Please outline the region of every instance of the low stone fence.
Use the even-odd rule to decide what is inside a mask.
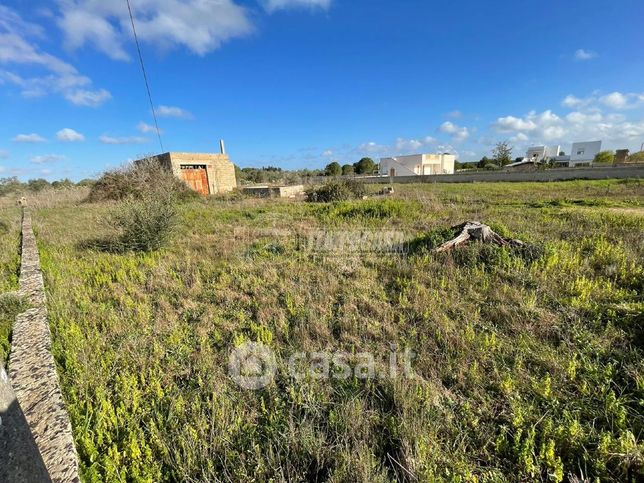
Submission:
[[[2,421],[3,445],[9,445],[12,449],[1,457],[0,481],[34,481],[75,482],[79,481],[77,452],[74,445],[71,424],[65,408],[54,359],[51,353],[51,337],[47,314],[44,284],[37,247],[29,211],[24,210],[22,224],[22,255],[18,295],[27,299],[32,308],[16,317],[13,331],[8,380],[6,373],[2,370],[0,385],[0,406],[7,421]]]

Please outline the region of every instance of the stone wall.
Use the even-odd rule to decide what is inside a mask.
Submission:
[[[48,321],[43,277],[41,272],[39,256],[29,211],[24,210],[22,225],[22,255],[18,295],[27,299],[32,307],[17,317],[14,325],[8,379],[15,395],[12,419],[16,425],[12,430],[21,440],[27,452],[32,447],[24,427],[19,427],[21,420],[26,422],[45,469],[53,482],[79,482],[77,453],[74,444],[72,430],[60,387],[54,359],[51,353],[51,335]],[[33,468],[28,479],[18,481],[50,481],[45,476],[38,476],[39,461],[33,458]],[[21,460],[19,458],[9,462],[11,471],[20,471]]]

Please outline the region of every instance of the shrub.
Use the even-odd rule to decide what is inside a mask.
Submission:
[[[184,182],[175,177],[171,171],[163,167],[159,161],[153,158],[148,158],[115,170],[105,172],[92,186],[87,201],[92,202],[111,200],[119,201],[129,198],[142,199],[150,193],[155,192],[174,194],[177,199],[183,200],[197,198],[198,194],[190,189]]]
[[[177,224],[178,215],[175,201],[172,195],[168,193],[156,193],[146,195],[141,199],[130,198],[122,202],[111,212],[108,220],[110,225],[116,227],[120,232],[118,238],[111,243],[109,248],[119,251],[140,251],[147,252],[160,249],[170,238]]]
[[[311,202],[324,202],[345,201],[353,199],[361,198],[367,193],[363,184],[354,180],[347,179],[345,180],[331,181],[320,187],[311,189],[307,193],[307,199]]]

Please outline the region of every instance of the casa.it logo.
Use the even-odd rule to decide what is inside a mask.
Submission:
[[[258,342],[247,342],[233,349],[229,358],[229,374],[239,387],[244,389],[255,390],[262,389],[271,383],[276,373],[277,367],[275,356],[269,348],[263,344]]]

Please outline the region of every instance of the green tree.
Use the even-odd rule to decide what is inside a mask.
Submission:
[[[503,166],[512,162],[512,156],[511,158],[513,148],[509,145],[508,141],[502,141],[498,142],[493,150],[493,158],[495,162],[498,166]]]
[[[479,162],[477,163],[477,167],[483,169],[481,168],[485,168],[487,164],[489,164],[491,161],[487,156],[483,156]]]
[[[372,174],[375,170],[377,165],[372,159],[368,157],[361,158],[361,160],[354,164],[354,169],[357,174]]]
[[[24,185],[17,179],[19,178],[15,177],[0,178],[0,196],[6,194],[18,191]]]
[[[355,173],[355,170],[353,165],[349,164],[346,164],[342,166],[342,175],[350,175]]]
[[[46,180],[41,178],[37,179],[32,179],[28,181],[27,185],[29,190],[34,192],[38,192],[41,191],[46,188],[50,187],[50,183]]]
[[[593,163],[613,163],[614,159],[614,153],[611,151],[602,151],[598,153],[597,153],[594,158]]]
[[[70,180],[68,178],[64,178],[66,179],[53,181],[50,186],[55,189],[68,189],[73,187],[74,183]]]
[[[640,151],[631,154],[628,159],[629,162],[635,162],[637,163],[644,162],[644,151]]]
[[[325,169],[325,175],[328,176],[338,176],[342,175],[342,168],[339,163],[334,161],[328,164]]]

